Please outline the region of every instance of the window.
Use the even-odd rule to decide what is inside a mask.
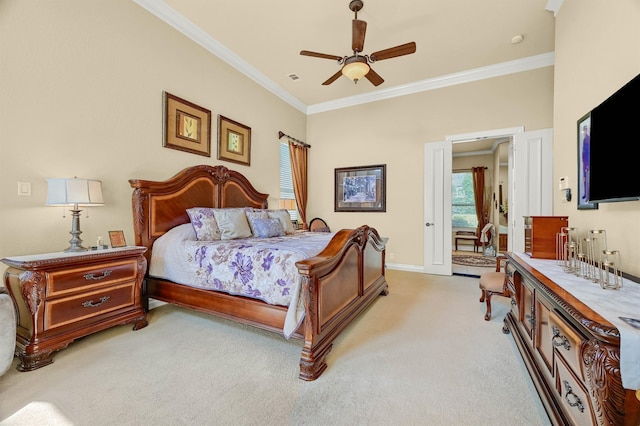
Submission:
[[[279,208],[284,208],[288,210],[292,220],[298,220],[298,215],[296,207],[290,159],[289,148],[288,143],[282,142],[280,144],[280,195]]]
[[[477,228],[478,222],[475,207],[475,202],[473,184],[473,176],[471,171],[453,172],[452,181],[452,226],[459,228]]]

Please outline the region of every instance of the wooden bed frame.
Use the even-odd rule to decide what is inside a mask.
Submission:
[[[293,337],[304,339],[299,377],[304,380],[316,380],[327,367],[325,358],[331,349],[335,338],[360,313],[380,295],[389,294],[385,274],[385,244],[375,229],[364,225],[356,229],[338,231],[320,255],[295,263],[302,277],[301,295],[305,308],[305,318]],[[222,166],[199,165],[185,169],[168,180],[159,182],[134,179],[129,181],[134,190],[132,202],[135,239],[136,245],[147,247],[146,257],[150,262],[154,241],[173,227],[190,221],[185,209],[193,207],[244,207],[267,208],[267,194],[259,193],[242,174]],[[152,298],[276,332],[282,333],[287,308],[244,297],[182,285],[167,280],[146,276],[146,296]]]

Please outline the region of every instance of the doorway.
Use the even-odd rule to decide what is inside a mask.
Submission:
[[[485,167],[485,191],[484,196],[485,214],[491,226],[484,236],[489,236],[489,242],[477,236],[477,220],[474,206],[452,206],[452,237],[455,241],[452,252],[452,274],[457,275],[477,276],[495,268],[495,255],[507,251],[508,235],[507,213],[508,209],[508,154],[512,140],[511,136],[478,140],[455,142],[452,147],[452,198],[456,199],[453,194],[463,196],[462,201],[475,198],[473,194],[468,194],[469,184],[460,186],[454,183],[464,177],[463,182],[468,182],[472,167]],[[469,233],[477,239],[464,240]]]

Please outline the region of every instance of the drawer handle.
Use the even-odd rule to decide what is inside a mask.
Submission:
[[[525,319],[528,320],[529,323],[531,328],[533,328],[535,325],[535,318],[533,315],[529,314],[525,314]]]
[[[566,380],[563,380],[563,383],[566,389],[565,399],[569,406],[573,407],[577,407],[580,412],[584,412],[584,407],[579,398],[576,394],[572,392],[572,388]],[[569,398],[570,394],[573,398],[573,402]]]
[[[91,300],[83,302],[82,305],[82,306],[86,308],[91,307],[96,307],[100,306],[110,299],[110,296],[104,296],[99,299],[99,302],[95,303]]]
[[[85,274],[84,277],[87,280],[100,280],[105,278],[109,276],[113,271],[111,270],[105,270],[102,275],[98,276],[95,276],[93,273],[89,274]]]
[[[556,326],[552,326],[553,335],[552,340],[552,344],[557,347],[563,346],[566,350],[570,350],[571,346],[569,341],[566,336],[560,334],[560,331]],[[556,340],[560,338],[560,341]]]

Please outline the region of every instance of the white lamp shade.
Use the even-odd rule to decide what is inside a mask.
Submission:
[[[52,179],[47,179],[48,194],[46,204],[47,206],[68,205],[82,205],[86,206],[93,205],[104,205],[101,187],[101,181],[95,180],[72,178],[54,178]]]

